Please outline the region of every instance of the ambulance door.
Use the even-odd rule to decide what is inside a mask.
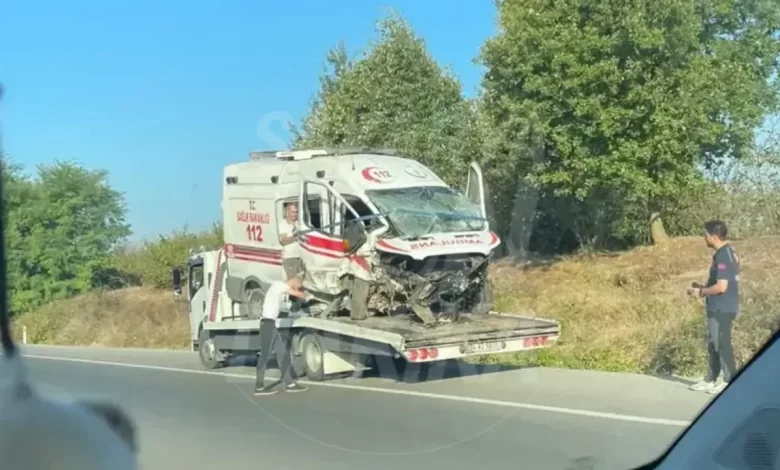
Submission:
[[[302,180],[299,200],[301,229],[300,248],[301,258],[305,268],[307,288],[331,295],[339,294],[342,290],[340,279],[349,269],[349,256],[367,241],[364,225],[360,222],[353,224],[342,234],[340,229],[341,219],[340,209],[343,205],[355,218],[359,217],[355,211],[335,189],[318,181]]]
[[[476,162],[470,164],[466,187],[465,196],[480,208],[480,213],[483,218],[487,218],[484,182],[482,172],[480,167]]]

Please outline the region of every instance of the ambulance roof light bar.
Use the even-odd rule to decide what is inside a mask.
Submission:
[[[268,158],[272,158],[280,160],[306,160],[321,156],[353,155],[356,154],[375,154],[395,156],[399,153],[394,149],[385,149],[362,147],[349,147],[345,148],[329,148],[298,150],[280,150],[249,152],[250,161],[257,161]]]
[[[271,158],[281,160],[303,160],[310,159],[316,156],[324,156],[329,154],[325,149],[315,149],[313,150],[286,150],[266,151],[250,152],[249,155],[251,161],[256,161],[268,158]]]

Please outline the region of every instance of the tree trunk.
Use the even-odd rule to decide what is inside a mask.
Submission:
[[[650,225],[651,239],[653,244],[656,245],[664,243],[668,240],[668,236],[665,229],[663,221],[659,213],[652,213],[650,220]]]

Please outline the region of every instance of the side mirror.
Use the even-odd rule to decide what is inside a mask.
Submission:
[[[367,240],[367,235],[364,227],[360,221],[356,220],[350,220],[345,225],[343,236],[344,240],[345,250],[348,254],[354,254]]]
[[[182,295],[181,271],[177,268],[173,268],[171,272],[172,280],[172,287],[175,297],[178,298]]]

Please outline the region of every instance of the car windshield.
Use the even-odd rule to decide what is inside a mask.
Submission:
[[[387,216],[400,235],[407,238],[415,238],[433,233],[446,233],[482,230],[486,225],[479,206],[457,191],[449,187],[437,186],[420,186],[413,187],[366,191],[368,196],[381,213]]]

